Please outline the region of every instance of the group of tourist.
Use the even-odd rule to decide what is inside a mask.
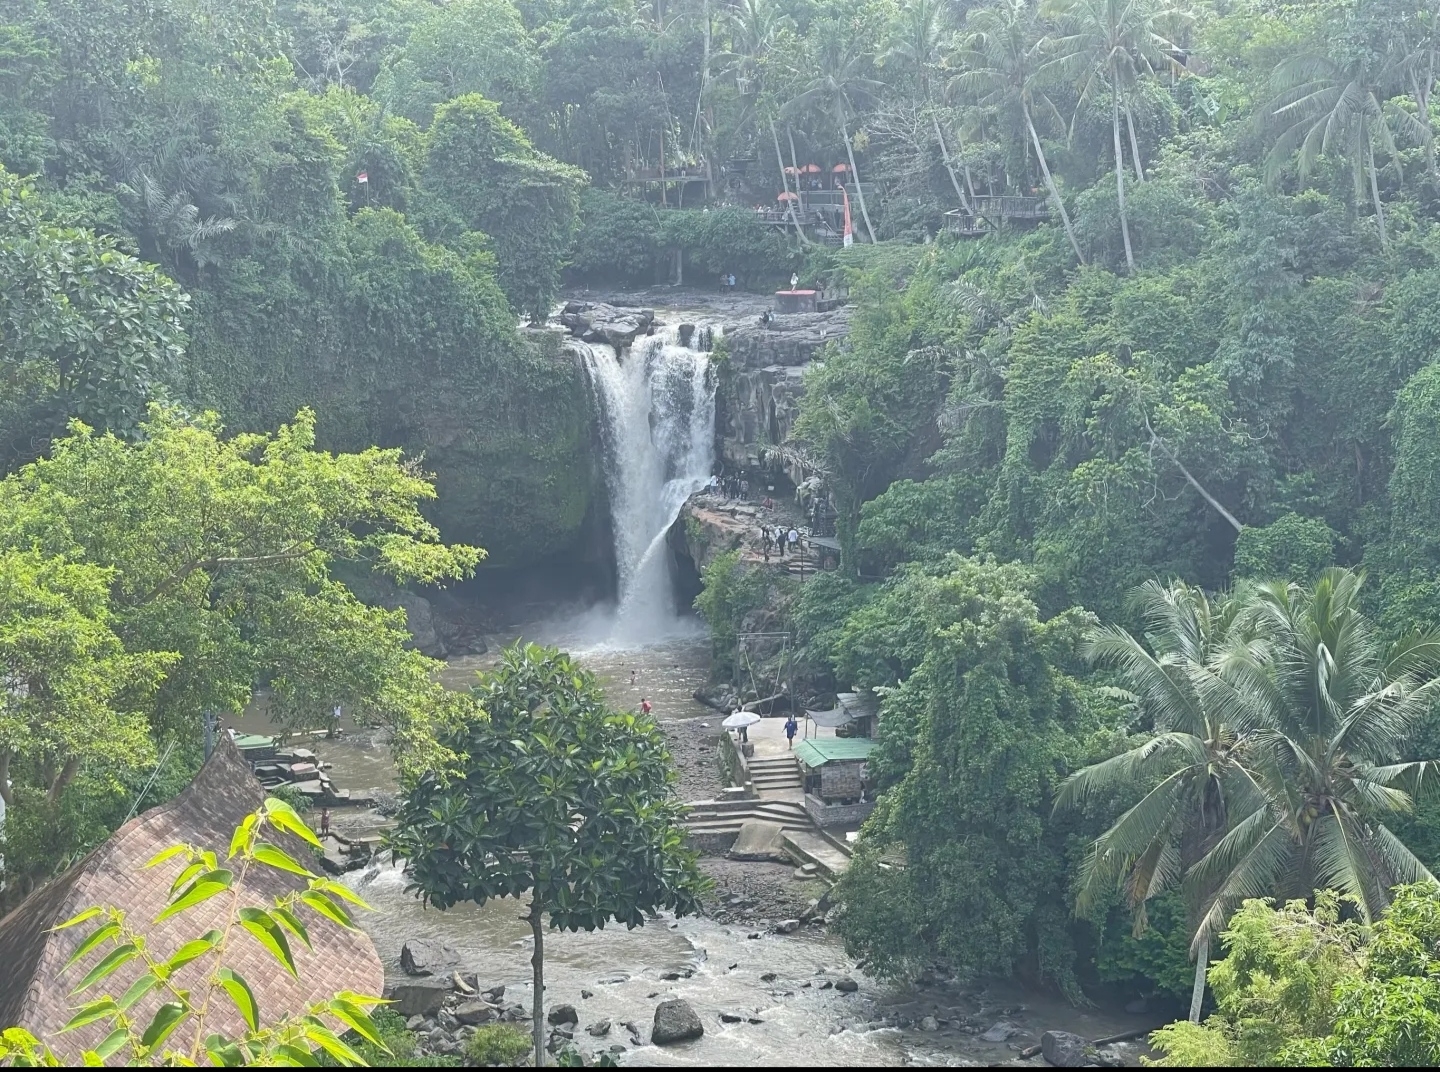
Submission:
[[[782,525],[777,525],[773,529],[767,524],[762,524],[760,530],[761,546],[765,561],[769,561],[771,545],[773,544],[780,558],[785,557],[787,545],[792,555],[803,549],[800,545],[801,536],[798,529],[792,525],[788,529]]]

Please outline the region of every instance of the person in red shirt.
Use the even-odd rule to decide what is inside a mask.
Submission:
[[[642,714],[649,715],[652,710],[652,706],[646,697],[641,699],[640,709]]]

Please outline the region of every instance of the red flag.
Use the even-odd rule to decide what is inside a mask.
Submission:
[[[368,184],[368,172],[364,171],[361,171],[357,174],[356,179],[357,183]]]
[[[853,244],[853,232],[850,207],[847,188],[841,186],[844,216],[843,231],[843,246],[849,249]]]

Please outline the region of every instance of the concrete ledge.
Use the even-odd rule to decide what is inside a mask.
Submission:
[[[728,771],[733,784],[744,789],[746,799],[755,799],[758,795],[755,789],[747,760],[728,731],[722,730],[719,740],[720,756]]]
[[[738,835],[738,830],[722,833],[710,833],[698,834],[693,832],[687,833],[687,840],[691,847],[705,855],[724,856],[728,854]]]

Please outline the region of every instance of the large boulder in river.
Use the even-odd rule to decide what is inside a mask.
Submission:
[[[489,1023],[498,1019],[500,1014],[500,1010],[483,1000],[476,999],[464,1002],[455,1008],[454,1013],[455,1018],[459,1023],[467,1025],[479,1025]]]
[[[400,957],[402,969],[410,976],[448,976],[460,963],[460,954],[453,948],[437,941],[426,939],[411,939],[402,946]]]
[[[1084,1067],[1092,1060],[1096,1052],[1085,1038],[1073,1033],[1061,1031],[1045,1031],[1041,1038],[1041,1052],[1046,1062],[1055,1067]]]
[[[395,1003],[391,1007],[397,1014],[408,1019],[415,1016],[430,1017],[439,1012],[450,992],[448,983],[440,979],[427,978],[397,984],[388,990],[385,996]]]
[[[671,999],[663,1002],[656,1008],[651,1040],[656,1045],[667,1045],[701,1037],[704,1033],[703,1023],[689,1003],[681,999]]]
[[[578,1025],[578,1013],[574,1006],[569,1004],[561,1004],[552,1008],[547,1015],[547,1021],[552,1025]]]

